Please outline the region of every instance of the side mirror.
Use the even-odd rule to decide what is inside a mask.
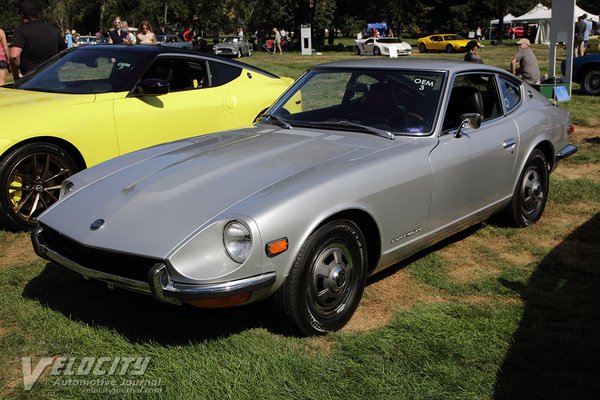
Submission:
[[[454,135],[454,137],[458,138],[462,136],[461,132],[463,128],[478,129],[481,125],[482,118],[481,114],[477,113],[466,113],[461,115],[461,123],[458,130]]]
[[[142,80],[138,83],[132,94],[134,96],[158,96],[168,94],[170,89],[170,84],[166,80],[154,78],[150,78]]]

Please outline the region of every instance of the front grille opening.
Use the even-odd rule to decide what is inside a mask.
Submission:
[[[42,225],[43,229],[39,239],[45,246],[66,258],[86,268],[117,276],[144,282],[148,282],[148,272],[156,263],[164,263],[164,260],[154,258],[138,256],[89,247],[82,244],[46,226]]]

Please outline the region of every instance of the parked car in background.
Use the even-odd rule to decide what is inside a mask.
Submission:
[[[600,95],[600,54],[591,54],[573,58],[573,65],[572,78],[573,82],[579,83],[581,85],[581,89],[584,93],[592,95]],[[561,70],[564,77],[566,70],[566,62],[564,59],[561,64]]]
[[[237,36],[225,36],[222,41],[213,47],[214,54],[225,56],[234,56],[240,58],[243,56],[251,56],[252,52],[252,45],[246,38]]]
[[[548,195],[550,171],[555,170],[559,161],[577,151],[569,142],[572,127],[569,112],[550,103],[534,89],[506,71],[486,65],[452,61],[378,59],[342,61],[316,66],[303,75],[252,127],[168,143],[118,157],[64,180],[59,201],[39,217],[39,227],[31,236],[37,254],[83,275],[122,288],[150,294],[160,301],[202,307],[223,307],[245,304],[272,296],[285,315],[306,335],[322,334],[342,328],[355,312],[368,277],[453,234],[497,214],[505,223],[523,228],[541,219]]]
[[[412,50],[411,45],[405,42],[400,38],[386,37],[381,37],[375,38],[371,37],[366,39],[357,39],[353,48],[353,52],[357,55],[361,54],[370,55],[390,55],[390,49],[395,49],[397,55],[410,55]]]
[[[77,42],[78,46],[93,45],[99,44],[96,36],[83,35],[78,37]]]
[[[158,44],[165,46],[178,48],[185,49],[192,49],[193,43],[184,41],[175,34],[155,34]]]
[[[94,45],[80,47],[61,53],[13,85],[0,87],[0,115],[4,123],[0,135],[0,217],[6,228],[29,229],[35,225],[37,216],[57,199],[61,182],[75,172],[110,158],[155,144],[190,136],[250,125],[291,83],[291,79],[281,78],[251,66],[206,54],[159,46]]]
[[[467,44],[470,40],[456,34],[435,34],[417,39],[416,44],[420,53],[425,53],[429,51],[444,51],[448,53],[459,52],[464,52]]]

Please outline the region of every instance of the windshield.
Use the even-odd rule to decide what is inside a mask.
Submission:
[[[305,75],[269,110],[269,114],[283,119],[292,126],[302,126],[319,127],[325,129],[350,129],[359,125],[399,134],[419,136],[426,135],[432,132],[445,77],[443,72],[400,70],[312,70]],[[273,122],[268,115],[259,120],[265,122]]]
[[[237,37],[225,37],[222,42],[223,43],[237,43],[239,38]]]
[[[377,42],[382,43],[402,43],[402,39],[398,38],[379,38],[378,37]]]
[[[122,50],[112,50],[108,49],[93,51],[81,51],[77,49],[63,54],[34,72],[15,83],[14,88],[55,93],[76,94],[85,94],[115,92],[127,90],[125,83],[141,67],[143,54],[128,53]]]

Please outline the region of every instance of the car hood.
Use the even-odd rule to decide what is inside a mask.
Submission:
[[[248,201],[255,194],[268,188],[277,191],[277,182],[314,168],[322,168],[326,163],[350,153],[356,153],[364,156],[400,142],[364,134],[336,135],[334,131],[325,132],[275,129],[259,125],[258,127],[194,138],[190,144],[161,153],[161,146],[157,146],[154,155],[113,172],[62,200],[40,217],[40,221],[87,245],[114,250],[163,258],[191,234],[239,202]],[[99,219],[106,220],[103,229],[90,231],[90,224]]]

